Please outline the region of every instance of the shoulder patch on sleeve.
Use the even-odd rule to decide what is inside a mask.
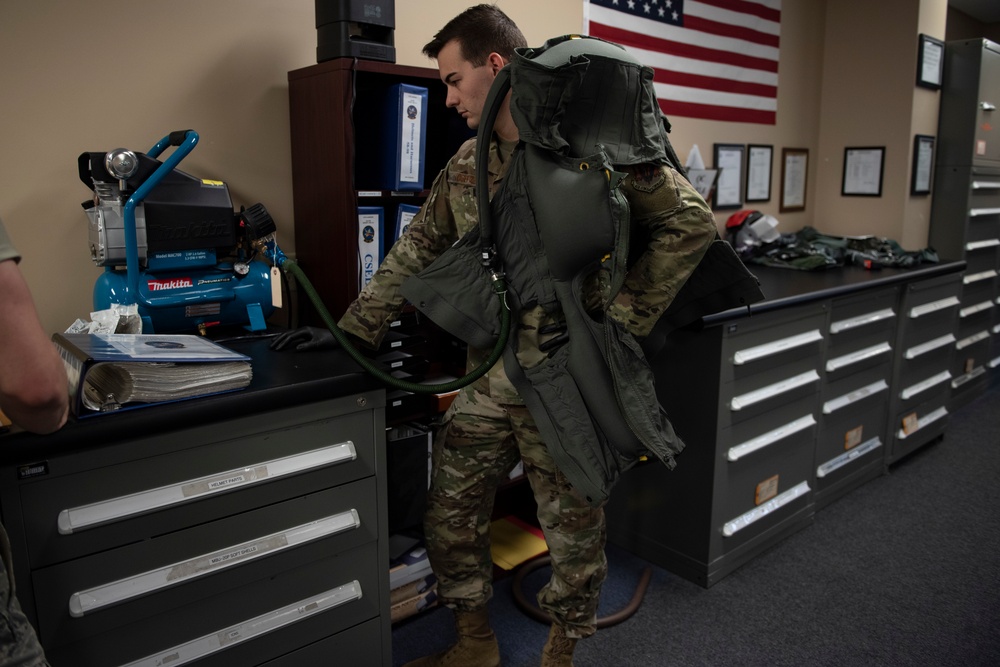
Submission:
[[[653,192],[664,184],[666,177],[663,169],[656,165],[648,164],[643,164],[628,168],[632,175],[631,182],[632,187],[638,191],[645,192]]]

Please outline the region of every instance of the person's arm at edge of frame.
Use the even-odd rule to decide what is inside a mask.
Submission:
[[[34,433],[47,434],[56,431],[66,423],[69,408],[67,378],[64,365],[54,345],[41,326],[29,289],[15,261],[9,259],[0,261],[0,409],[18,426]]]

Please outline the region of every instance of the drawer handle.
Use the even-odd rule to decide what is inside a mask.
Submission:
[[[958,305],[960,302],[957,297],[953,296],[913,307],[910,311],[909,317],[913,319]]]
[[[968,373],[965,374],[954,379],[951,384],[952,388],[956,389],[965,384],[985,374],[986,370],[985,366],[978,366]]]
[[[952,334],[948,334],[908,349],[904,355],[906,359],[910,360],[939,348],[944,347],[955,342],[957,338]]]
[[[889,386],[885,380],[881,379],[876,382],[844,395],[826,402],[823,406],[823,414],[830,414],[842,408],[864,399],[881,391],[888,390]]]
[[[777,510],[785,505],[809,492],[810,488],[807,481],[803,481],[790,489],[731,521],[726,522],[723,528],[723,535],[728,537]]]
[[[959,312],[960,319],[963,319],[975,314],[988,310],[993,306],[992,300],[987,300],[962,309]]]
[[[814,369],[801,374],[751,392],[732,398],[729,405],[732,411],[737,411],[756,403],[793,390],[820,380],[818,373]]]
[[[1000,357],[996,357],[990,361],[987,364],[989,368],[994,369],[1000,366]]]
[[[950,371],[943,371],[918,383],[902,390],[900,395],[903,400],[907,400],[939,384],[946,382],[952,378]]]
[[[123,520],[132,516],[191,501],[217,493],[260,483],[279,477],[304,472],[327,465],[355,460],[358,454],[352,441],[334,445],[233,470],[73,508],[61,510],[57,520],[59,534],[65,535],[106,523]]]
[[[993,247],[1000,246],[1000,238],[994,238],[985,240],[967,243],[966,248],[967,251],[973,251]]]
[[[972,189],[996,189],[1000,188],[1000,182],[994,181],[972,181]]]
[[[830,332],[834,334],[847,330],[874,323],[895,317],[894,309],[889,308],[881,310],[856,317],[831,323]]]
[[[990,334],[988,330],[984,330],[958,341],[955,346],[958,351],[989,338]]]
[[[727,457],[730,462],[734,462],[747,455],[777,442],[789,436],[804,430],[816,424],[813,414],[809,414],[785,425],[756,437],[741,444],[730,448]]]
[[[973,208],[975,209],[970,209],[969,214],[970,217],[974,217],[990,215],[1000,214],[1000,208]]]
[[[831,473],[853,461],[877,449],[882,446],[881,439],[877,436],[824,463],[817,467],[817,478],[823,478]]]
[[[966,285],[994,278],[998,275],[995,270],[989,270],[974,274],[970,274],[963,277],[963,283]]]
[[[69,604],[70,616],[79,617],[107,606],[120,603],[207,575],[308,542],[360,527],[360,518],[355,508],[351,510],[223,549],[103,585],[75,593],[70,597]]]
[[[181,665],[212,655],[232,646],[292,624],[346,603],[361,599],[363,595],[360,582],[356,580],[349,583],[231,626],[133,662],[122,667],[159,667],[165,665]]]
[[[899,440],[903,440],[914,434],[932,423],[948,415],[948,410],[943,406],[917,420],[917,428],[908,434],[902,429],[898,430],[897,437]]]
[[[887,341],[878,344],[862,349],[846,355],[829,360],[826,365],[827,372],[833,372],[843,368],[880,355],[893,350]]]
[[[733,359],[734,365],[740,365],[763,358],[818,341],[823,339],[822,333],[817,329],[811,331],[761,345],[748,348],[735,352]]]

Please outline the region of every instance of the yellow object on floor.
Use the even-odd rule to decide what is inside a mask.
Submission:
[[[511,515],[491,522],[491,553],[494,564],[506,570],[510,570],[531,559],[547,552],[547,547],[542,530]]]

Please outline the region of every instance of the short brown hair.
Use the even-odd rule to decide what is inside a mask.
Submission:
[[[517,25],[495,5],[481,4],[469,8],[448,22],[423,48],[423,53],[429,57],[436,59],[444,46],[453,40],[458,41],[463,58],[478,67],[485,64],[490,53],[496,52],[510,62],[516,48],[528,46],[526,40]]]

